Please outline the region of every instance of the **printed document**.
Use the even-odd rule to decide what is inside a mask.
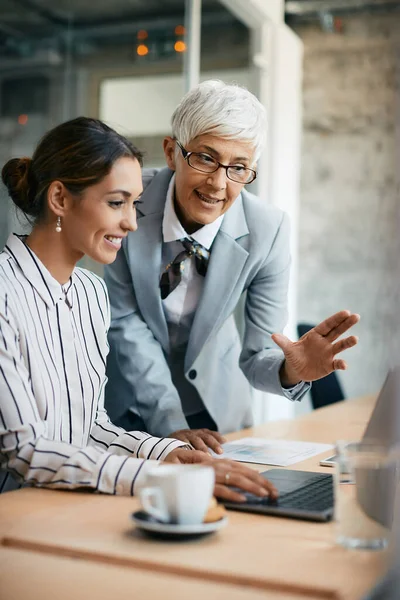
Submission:
[[[288,466],[324,452],[330,450],[334,447],[329,444],[317,443],[300,441],[276,440],[249,437],[222,444],[224,452],[222,455],[212,454],[218,458],[224,458],[242,462],[262,464],[277,466]]]

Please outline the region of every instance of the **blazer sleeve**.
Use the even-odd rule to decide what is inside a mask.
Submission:
[[[162,348],[143,319],[136,300],[131,276],[123,249],[121,249],[115,261],[105,269],[105,277],[111,304],[111,324],[109,332],[110,351],[107,363],[106,409],[112,421],[116,420],[130,408],[139,413],[146,425],[147,431],[156,436],[167,436],[176,430],[188,428],[188,424],[184,416],[178,391],[173,384],[169,367]]]
[[[254,276],[248,288],[245,309],[245,329],[243,347],[240,358],[240,367],[253,387],[263,391],[285,396],[291,400],[300,400],[310,388],[310,383],[302,382],[291,388],[283,388],[280,381],[279,372],[284,359],[283,353],[274,343],[271,338],[272,334],[282,331],[287,321],[287,302],[290,268],[290,257],[289,242],[290,230],[288,214],[283,213],[272,245],[268,255]]]

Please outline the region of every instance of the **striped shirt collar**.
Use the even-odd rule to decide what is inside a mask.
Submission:
[[[165,243],[178,240],[185,238],[190,238],[196,241],[209,250],[221,226],[224,216],[223,214],[210,224],[205,225],[189,236],[181,224],[176,214],[173,201],[173,196],[175,184],[175,173],[172,177],[168,188],[163,220],[163,239]]]
[[[75,276],[74,271],[66,284],[62,285],[54,278],[32,250],[25,244],[26,236],[20,236],[16,234],[11,234],[8,239],[4,250],[14,261],[24,276],[30,283],[49,307],[53,307],[60,301],[66,301],[68,305],[72,308],[73,302],[73,291]]]

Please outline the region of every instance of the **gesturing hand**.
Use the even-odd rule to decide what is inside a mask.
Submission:
[[[274,499],[278,496],[278,492],[272,483],[265,479],[255,471],[239,463],[224,459],[214,459],[202,451],[190,450],[183,448],[177,448],[169,453],[164,462],[183,464],[203,463],[209,465],[214,469],[216,478],[214,491],[214,495],[225,500],[241,502],[245,501],[245,496],[230,486],[233,486],[241,490],[252,493],[260,497],[269,496]]]
[[[322,322],[304,335],[297,342],[293,342],[281,334],[273,334],[272,339],[283,351],[285,355],[285,361],[280,372],[282,385],[293,385],[300,381],[312,381],[320,379],[335,370],[344,370],[348,367],[344,360],[335,358],[337,354],[356,345],[358,341],[357,336],[349,336],[339,341],[335,341],[358,322],[361,317],[357,314],[353,314],[348,311],[340,311]]]
[[[175,438],[190,444],[197,450],[200,450],[204,452],[208,452],[209,448],[218,454],[222,454],[223,450],[220,445],[227,440],[219,433],[208,429],[183,429],[172,433],[167,437]]]

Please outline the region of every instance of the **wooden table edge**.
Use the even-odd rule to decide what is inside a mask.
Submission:
[[[125,567],[133,567],[148,571],[177,575],[197,580],[205,574],[210,581],[269,591],[275,591],[281,593],[290,593],[312,599],[325,600],[339,600],[343,597],[338,594],[337,590],[315,586],[308,586],[300,584],[289,583],[275,579],[257,579],[252,576],[247,577],[230,573],[222,573],[206,571],[196,568],[186,566],[155,563],[149,560],[135,557],[109,556],[89,550],[65,548],[42,542],[38,544],[28,541],[24,541],[5,536],[1,541],[1,546],[30,551],[38,553],[70,558]]]

